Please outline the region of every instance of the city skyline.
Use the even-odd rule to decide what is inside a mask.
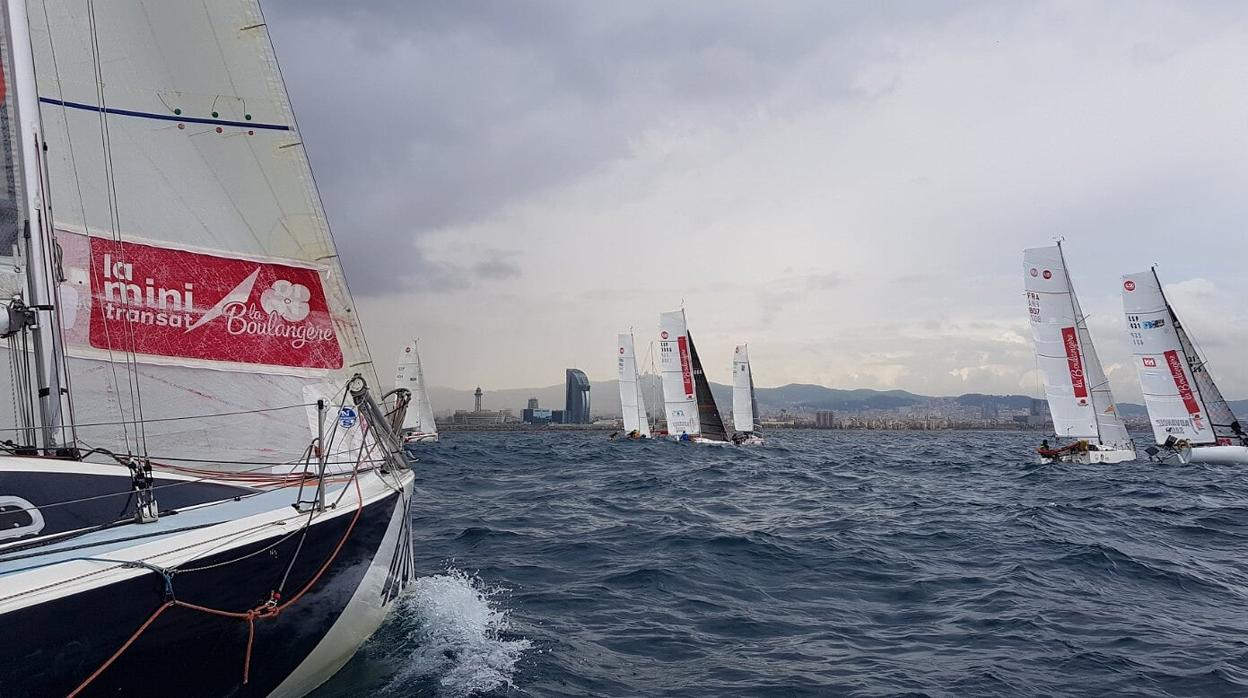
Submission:
[[[733,345],[749,342],[759,385],[801,383],[946,395],[968,392],[1039,394],[1021,280],[1021,250],[1064,236],[1072,276],[1118,401],[1140,402],[1118,294],[1120,276],[1157,263],[1168,292],[1228,397],[1248,396],[1241,347],[1248,343],[1248,284],[1237,263],[1248,254],[1248,206],[1240,194],[1248,183],[1248,97],[1238,90],[1248,18],[1236,4],[1139,3],[1127,14],[1107,5],[946,3],[885,7],[796,2],[773,8],[750,3],[630,4],[618,7],[564,3],[453,5],[381,2],[370,7],[288,0],[271,4],[274,37],[343,259],[383,382],[391,377],[398,346],[420,335],[431,385],[525,387],[577,365],[593,379],[612,375],[614,334],[633,327],[641,355],[656,332],[658,313],[684,305],[710,377],[728,376]]]

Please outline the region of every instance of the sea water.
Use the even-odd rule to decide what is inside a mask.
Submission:
[[[1003,695],[1248,695],[1248,481],[1238,468],[1134,463],[1108,466],[1038,465],[1033,454],[1040,433],[976,432],[777,431],[763,448],[718,448],[668,442],[610,442],[600,432],[451,433],[420,451],[414,521],[419,577],[374,639],[318,695],[448,696]]]

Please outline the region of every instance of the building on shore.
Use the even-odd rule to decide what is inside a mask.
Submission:
[[[590,383],[585,373],[579,369],[569,368],[566,372],[565,408],[562,423],[569,424],[591,424],[590,405]]]
[[[474,410],[470,411],[464,410],[456,410],[449,421],[450,424],[461,426],[480,426],[512,423],[516,421],[511,409],[495,410],[484,410],[483,405],[483,390],[479,385],[474,392]]]
[[[822,429],[836,429],[835,414],[832,410],[818,410],[815,414],[815,428]]]
[[[563,424],[564,410],[556,410],[532,408],[527,408],[522,411],[521,422],[529,424]]]

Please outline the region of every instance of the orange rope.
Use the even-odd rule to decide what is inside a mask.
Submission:
[[[143,632],[166,610],[174,605],[175,601],[167,601],[156,610],[110,658],[69,694],[67,698],[74,698],[101,674],[134,643]]]
[[[329,557],[301,590],[287,601],[279,605],[273,605],[274,597],[267,602],[245,612],[234,612],[202,606],[174,599],[166,601],[142,624],[118,650],[66,697],[75,698],[118,659],[148,628],[164,611],[174,606],[179,606],[213,615],[246,620],[250,629],[245,652],[242,683],[246,685],[249,681],[251,659],[255,634],[255,620],[276,617],[280,612],[294,604],[312,588],[337,558],[353,530],[362,513],[363,505],[362,493],[358,476],[354,478],[357,495],[357,508],[346,530]]]

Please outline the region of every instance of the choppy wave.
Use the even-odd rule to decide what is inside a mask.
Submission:
[[[422,576],[374,641],[323,693],[450,696],[711,695],[1248,695],[1248,485],[1239,469],[1138,463],[1110,466],[1036,465],[1030,454],[1036,434],[980,433],[781,432],[766,449],[723,449],[663,443],[606,443],[601,434],[453,434],[422,452],[413,525]],[[445,569],[449,561],[477,576]]]

